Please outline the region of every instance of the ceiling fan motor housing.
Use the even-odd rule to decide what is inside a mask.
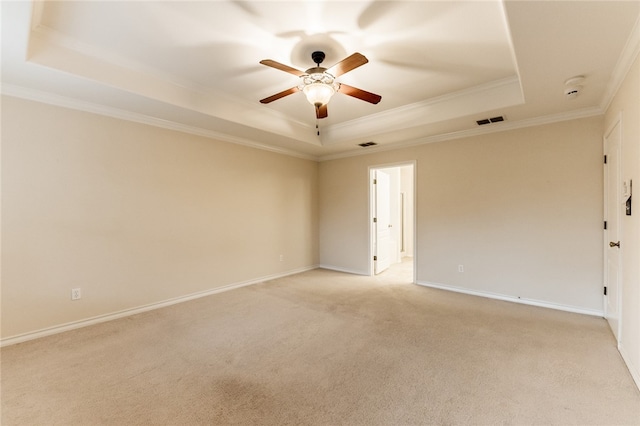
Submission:
[[[325,58],[325,53],[321,51],[314,51],[311,55],[312,59],[318,66],[322,63]]]

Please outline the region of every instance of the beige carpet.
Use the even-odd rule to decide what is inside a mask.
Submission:
[[[373,278],[322,270],[313,271],[2,349],[2,425],[187,425],[208,424],[302,425],[533,424],[640,424],[640,395],[616,350],[613,339],[603,319],[463,295],[408,284],[407,270],[391,271]]]

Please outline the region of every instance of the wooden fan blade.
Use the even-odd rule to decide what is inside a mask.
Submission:
[[[345,84],[341,83],[338,91],[341,93],[363,100],[370,103],[375,104],[379,103],[381,99],[381,96],[376,94],[359,89]]]
[[[274,101],[291,94],[295,93],[299,91],[298,87],[293,87],[291,88],[283,91],[266,98],[260,100],[260,103],[266,104]]]
[[[317,119],[319,119],[326,118],[328,115],[328,109],[326,104],[315,108],[317,109],[316,110],[316,115]]]
[[[367,64],[368,60],[365,56],[361,54],[356,52],[330,68],[326,71],[335,77],[337,77],[350,71],[362,65]]]
[[[269,59],[267,59],[260,61],[260,65],[261,64],[293,74],[297,76],[301,76],[305,74],[305,72],[296,69],[273,60]]]

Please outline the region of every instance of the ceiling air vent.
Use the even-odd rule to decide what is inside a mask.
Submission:
[[[357,144],[361,147],[366,147],[373,146],[377,145],[377,143],[373,142],[364,142],[366,143]]]
[[[504,121],[506,119],[502,116],[498,116],[496,117],[495,117],[479,120],[476,121],[478,125],[484,125],[492,123],[495,123]]]

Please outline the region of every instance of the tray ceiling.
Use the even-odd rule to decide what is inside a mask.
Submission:
[[[639,3],[628,1],[543,2],[459,1],[304,1],[286,2],[264,1],[143,1],[2,2],[2,92],[183,130],[302,156],[320,159],[363,152],[358,143],[373,141],[379,144],[368,151],[431,141],[471,132],[490,131],[536,120],[599,114],[610,95],[621,59],[637,51]],[[365,55],[370,62],[340,77],[339,81],[383,96],[376,106],[338,93],[329,102],[329,118],[318,120],[301,92],[263,106],[258,100],[298,84],[298,77],[259,64],[260,59],[271,59],[304,70],[312,66],[311,51],[324,50],[326,67],[357,51]],[[565,97],[565,80],[576,75],[586,76],[576,99]],[[479,130],[476,120],[502,115],[507,119]]]

